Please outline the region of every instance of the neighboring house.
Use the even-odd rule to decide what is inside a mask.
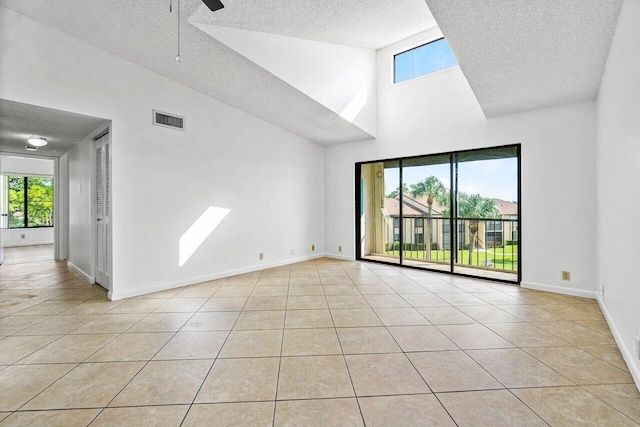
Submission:
[[[403,227],[404,236],[403,241],[409,244],[421,244],[425,242],[425,235],[427,228],[425,223],[428,218],[428,208],[425,197],[424,203],[415,200],[409,195],[405,194],[403,197],[403,216],[404,220]],[[384,215],[388,220],[386,225],[387,233],[387,242],[400,242],[400,205],[399,196],[392,198],[385,198],[384,203]],[[433,227],[432,232],[432,243],[437,243],[439,248],[446,247],[443,234],[443,222],[446,221],[446,228],[448,228],[448,219],[442,217],[442,207],[434,203],[431,214]]]
[[[500,220],[485,220],[479,222],[476,237],[476,247],[481,249],[506,245],[507,241],[518,240],[517,218],[518,212],[518,203],[493,198],[500,215]],[[423,195],[414,200],[410,194],[404,194],[403,199],[403,243],[415,245],[415,249],[423,249],[417,246],[425,242],[426,224],[428,217],[427,197]],[[435,202],[432,206],[432,237],[431,242],[440,250],[450,248],[449,219],[441,214],[448,209]],[[389,246],[394,242],[400,242],[400,205],[399,196],[392,198],[384,198],[384,215],[386,219],[386,241]],[[470,237],[469,228],[469,221],[461,220],[458,224],[458,245],[460,249],[468,245]]]
[[[506,245],[508,241],[518,241],[518,235],[517,221],[518,217],[518,204],[500,199],[494,198],[495,205],[500,214],[500,218],[504,221],[490,221],[486,223],[485,237],[488,247]]]

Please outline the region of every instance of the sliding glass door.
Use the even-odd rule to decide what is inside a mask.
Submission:
[[[520,282],[520,202],[519,185],[520,145],[509,146],[362,163],[356,164],[357,214],[356,226],[358,242],[357,257],[361,259],[515,282]]]
[[[457,212],[456,223],[458,228],[459,244],[454,265],[454,272],[508,280],[518,276],[518,215],[519,199],[518,194],[519,182],[518,175],[518,147],[505,147],[459,153],[455,154],[453,166],[457,192],[455,200]]]
[[[404,209],[402,218],[403,230],[403,264],[424,267],[446,271],[450,270],[451,239],[448,238],[450,193],[450,155],[440,155],[411,158],[402,161],[402,172],[403,180],[406,190],[401,196]]]

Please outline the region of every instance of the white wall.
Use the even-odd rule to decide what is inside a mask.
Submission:
[[[54,243],[54,227],[46,227],[48,228],[4,229],[2,232],[2,247],[12,247],[33,245],[52,244]]]
[[[640,167],[640,54],[640,0],[625,0],[620,16],[606,66],[598,98],[598,136],[597,141],[598,171],[598,266],[599,300],[636,383],[640,388],[640,362],[635,342],[640,336],[640,281],[637,268],[638,258],[638,238],[640,234],[640,177],[637,172]]]
[[[523,286],[562,291],[570,294],[594,297],[596,268],[595,160],[596,114],[595,102],[590,102],[540,110],[486,120],[463,74],[458,67],[394,85],[392,81],[392,58],[394,53],[439,37],[436,29],[378,51],[378,139],[329,147],[325,150],[325,244],[327,253],[349,258],[354,258],[354,162],[518,143],[522,143],[522,230]],[[571,271],[571,282],[561,281],[561,270]],[[338,246],[343,246],[343,252],[338,254]]]
[[[250,31],[222,26],[192,23],[197,27],[222,42],[281,79],[375,137],[376,133],[376,55],[374,50],[271,34]]]
[[[5,175],[18,175],[29,176],[33,175],[38,176],[54,176],[54,160],[8,155],[2,155],[2,169],[1,173]]]
[[[324,164],[322,147],[128,62],[4,8],[0,8],[0,98],[112,119],[113,269],[112,297],[119,298],[191,283],[233,273],[306,258],[323,253]],[[211,206],[230,209],[229,214],[182,267],[178,266],[178,243],[181,236]],[[153,108],[186,117],[187,130],[183,132],[150,125],[151,112]],[[167,66],[179,66],[169,56]],[[258,252],[264,252],[264,261],[258,261]],[[316,244],[316,253],[311,252],[311,244]]]
[[[94,145],[92,139],[88,138],[80,143],[72,150],[67,153],[68,183],[68,263],[89,281],[93,282],[95,277],[95,271],[93,235],[93,214],[92,210],[93,190],[94,160],[93,149]]]
[[[37,176],[54,176],[54,161],[52,160],[13,156],[11,155],[3,155],[0,163],[2,167],[0,174],[6,175]],[[7,229],[2,231],[2,246],[9,247],[48,244],[54,244],[54,228],[31,228],[27,229]]]

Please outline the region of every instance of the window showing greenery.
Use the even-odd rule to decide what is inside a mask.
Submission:
[[[36,177],[8,176],[7,181],[9,228],[20,228],[53,227],[53,177]]]
[[[356,237],[360,244],[356,246],[356,258],[479,277],[488,277],[509,282],[519,282],[521,278],[519,234],[520,164],[520,145],[501,146],[362,163],[356,164],[356,184],[363,186],[356,190],[356,195],[363,195],[368,203],[356,219]]]
[[[454,56],[446,40],[443,38],[437,40],[395,55],[394,58],[394,83],[397,83],[414,78],[458,65],[457,61]]]

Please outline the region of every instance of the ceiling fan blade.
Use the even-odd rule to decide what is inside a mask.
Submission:
[[[218,10],[224,8],[224,6],[220,0],[203,0],[203,1],[208,8],[213,12]]]

